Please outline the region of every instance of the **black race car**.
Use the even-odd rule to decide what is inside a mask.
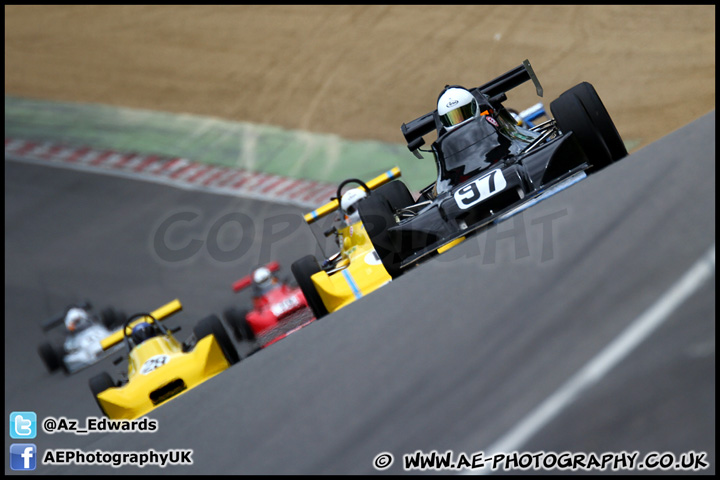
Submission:
[[[502,105],[507,99],[506,92],[532,79],[538,95],[542,97],[542,87],[527,59],[521,65],[483,85],[469,90],[479,106],[473,119],[450,130],[442,123],[437,109],[401,126],[410,151],[422,159],[421,152],[433,153],[438,171],[437,181],[422,190],[416,200],[402,181],[392,181],[361,202],[358,208],[371,240],[387,271],[394,277],[423,258],[440,253],[459,243],[470,234],[507,218],[516,213],[626,156],[627,150],[612,120],[592,85],[586,82],[580,83],[562,94],[549,105],[553,117],[530,128]],[[437,138],[428,150],[421,150],[425,135],[437,131]]]

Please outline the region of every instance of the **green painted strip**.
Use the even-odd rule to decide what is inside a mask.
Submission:
[[[111,150],[182,157],[193,161],[246,169],[252,171],[332,183],[338,183],[348,178],[370,179],[395,166],[400,166],[403,179],[411,190],[417,191],[433,182],[436,176],[435,163],[430,155],[421,160],[414,157],[404,144],[392,144],[375,141],[350,141],[335,135],[286,130],[277,127],[227,121],[215,118],[190,115],[182,115],[93,104],[67,103],[5,96],[5,137],[44,141]]]
[[[217,118],[115,107],[105,105],[57,102],[5,96],[5,137],[44,141],[118,151],[181,157],[197,162],[240,168],[252,171],[331,183],[338,183],[348,178],[371,179],[395,166],[400,167],[403,180],[412,191],[418,191],[436,180],[436,167],[431,155],[425,153],[423,159],[417,159],[404,144],[393,144],[376,141],[350,141],[336,135],[287,130],[278,127],[222,120]],[[625,141],[629,152],[642,142],[638,140]]]

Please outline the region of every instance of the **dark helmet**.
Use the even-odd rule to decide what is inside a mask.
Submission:
[[[155,336],[155,330],[151,324],[147,322],[141,322],[133,327],[131,335],[134,342],[137,345],[150,338]]]

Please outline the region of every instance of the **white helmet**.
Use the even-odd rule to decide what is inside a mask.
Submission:
[[[261,287],[265,286],[270,283],[271,279],[271,273],[269,269],[265,267],[257,268],[253,274],[253,280],[255,284]]]
[[[342,196],[340,204],[343,211],[345,212],[346,216],[345,220],[347,225],[353,224],[361,220],[355,204],[368,196],[364,188],[353,188],[344,193]]]
[[[85,310],[80,308],[74,307],[69,309],[65,317],[64,323],[68,331],[72,332],[82,327],[89,322],[88,316]]]
[[[451,87],[444,91],[438,100],[437,112],[443,125],[449,131],[475,117],[478,112],[478,105],[477,101],[470,91],[461,87]]]

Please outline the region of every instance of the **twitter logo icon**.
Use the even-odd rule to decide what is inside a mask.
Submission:
[[[10,415],[10,437],[16,439],[31,439],[36,437],[37,431],[37,418],[35,412],[12,412]]]

